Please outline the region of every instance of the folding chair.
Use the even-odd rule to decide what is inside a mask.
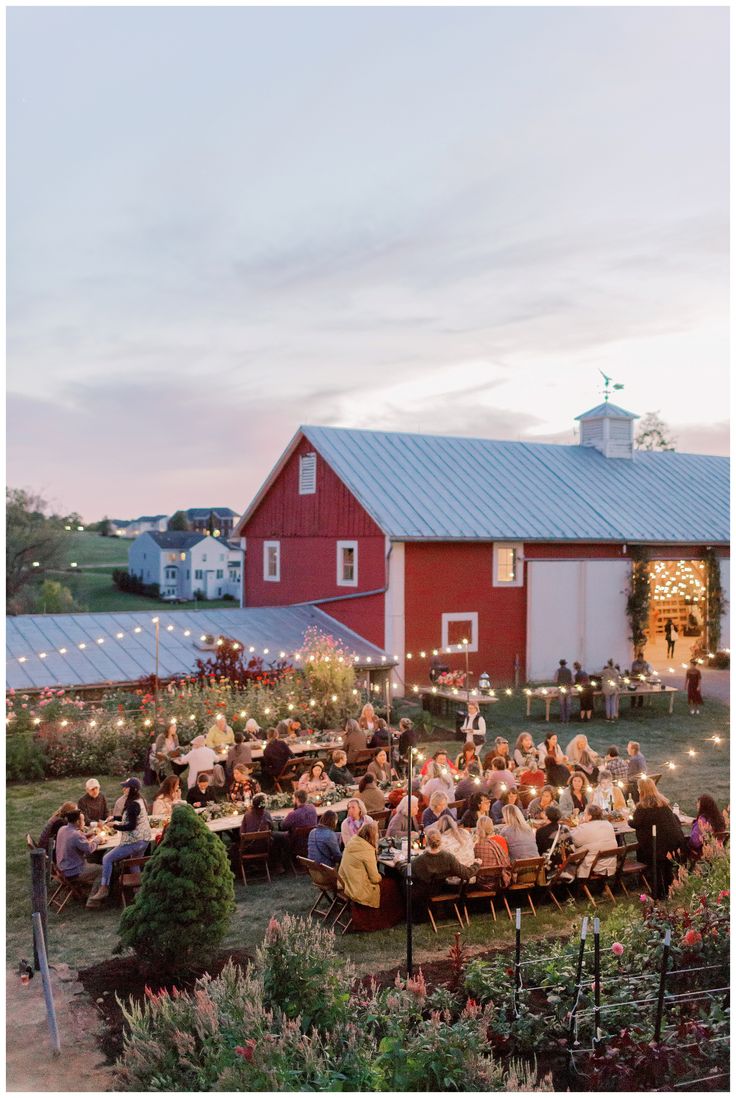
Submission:
[[[460,819],[467,808],[467,799],[461,799],[449,803],[448,808],[456,811],[457,818]]]
[[[298,760],[290,759],[286,763],[278,775],[274,776],[274,786],[276,791],[280,793],[284,791],[282,787],[288,783],[292,783],[299,778],[300,774],[304,768],[303,761],[301,764]]]
[[[337,895],[337,912],[330,927],[334,931],[336,927],[340,927],[341,931],[341,935],[344,935],[350,927],[352,923],[351,901],[345,894],[341,884],[337,879],[337,871],[335,871]]]
[[[537,886],[544,867],[544,857],[520,859],[512,863],[511,868],[513,875],[512,883],[506,889],[503,896],[504,903],[510,920],[514,919],[508,902],[508,895],[515,892],[521,892],[525,893],[532,912],[536,918],[536,911],[530,894]]]
[[[565,863],[559,867],[559,881],[567,887],[569,896],[574,898],[575,891],[579,882],[578,877],[578,871],[587,854],[586,850],[582,849],[577,851],[570,855]]]
[[[617,869],[617,880],[628,898],[629,894],[626,884],[627,879],[632,880],[643,880],[647,888],[650,888],[645,875],[648,868],[646,864],[640,861],[636,856],[639,849],[639,843],[632,843],[619,848],[619,861]],[[633,855],[633,860],[629,860],[629,855]]]
[[[387,829],[388,823],[392,809],[387,809],[381,811],[372,813],[371,817],[378,827],[380,837],[384,835]]]
[[[465,917],[466,925],[470,926],[470,920],[467,908],[467,900],[484,899],[489,900],[494,923],[497,921],[494,899],[503,891],[503,867],[488,867],[478,871],[474,884],[468,885],[465,892],[463,902],[463,909]]]
[[[124,859],[119,863],[120,869],[120,875],[119,880],[121,901],[124,909],[127,905],[128,899],[126,895],[126,889],[132,893],[131,902],[142,883],[142,868],[150,860],[150,856],[142,856]]]
[[[293,867],[299,858],[308,858],[308,836],[313,829],[312,825],[293,828],[290,832],[290,849]]]
[[[380,748],[367,748],[358,751],[354,757],[352,762],[348,762],[350,771],[355,777],[364,775],[368,767]]]
[[[27,847],[31,850],[37,849],[38,845],[36,841],[31,837],[30,833],[27,833],[26,838],[26,843]]]
[[[83,887],[77,882],[64,876],[57,866],[53,865],[51,869],[51,877],[56,887],[48,899],[49,908],[60,914],[66,906],[69,901],[73,896],[80,904],[85,905],[87,897]]]
[[[427,911],[435,934],[437,934],[437,925],[433,912],[433,906],[438,907],[445,904],[451,904],[460,926],[464,929],[464,923],[457,903],[462,903],[464,898],[461,886],[456,888],[444,881],[437,884],[440,891],[431,894],[427,900]]]
[[[297,860],[307,871],[318,892],[317,898],[308,915],[327,921],[340,901],[338,893],[337,870],[312,860],[300,856]]]
[[[239,858],[240,871],[243,884],[247,886],[246,865],[250,868],[254,868],[260,865],[264,869],[269,883],[271,883],[270,871],[268,863],[271,849],[272,833],[269,829],[268,831],[250,832],[240,835]]]
[[[615,906],[616,900],[608,880],[615,880],[617,874],[621,848],[615,847],[599,850],[596,854],[587,877],[580,877],[583,890],[595,909],[597,904],[588,887],[588,882],[603,882],[601,894],[605,893]],[[598,867],[600,862],[614,861],[613,872]]]

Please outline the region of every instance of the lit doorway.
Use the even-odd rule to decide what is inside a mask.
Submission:
[[[693,647],[705,643],[706,604],[707,597],[705,563],[698,560],[680,560],[676,561],[652,561],[648,568],[650,587],[648,639],[646,646],[646,657],[650,662],[667,660],[676,667],[690,659]],[[667,657],[666,630],[669,621],[677,632],[674,655]]]

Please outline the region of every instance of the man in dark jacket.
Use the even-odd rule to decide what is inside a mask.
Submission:
[[[293,754],[287,743],[283,740],[279,739],[276,729],[270,728],[267,733],[267,743],[263,753],[261,768],[263,778],[273,786],[274,779],[280,774],[289,759],[293,758]]]

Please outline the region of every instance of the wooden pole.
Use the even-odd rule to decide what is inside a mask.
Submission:
[[[408,751],[408,823],[407,846],[406,885],[406,954],[407,974],[410,978],[413,974],[412,883],[412,798],[413,759],[414,749],[411,745]]]
[[[31,869],[32,911],[34,915],[38,914],[41,921],[44,943],[47,939],[47,858],[46,851],[41,848],[30,850]],[[36,971],[40,971],[40,959],[38,954],[34,934],[34,967]]]
[[[60,1055],[61,1049],[57,1022],[49,971],[41,914],[35,911],[32,915],[34,938],[34,951],[38,954],[48,1022],[52,1045],[53,1055],[56,1057]]]

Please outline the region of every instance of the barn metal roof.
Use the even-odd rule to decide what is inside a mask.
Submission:
[[[247,651],[252,646],[267,665],[283,651],[293,655],[303,645],[305,629],[314,625],[359,657],[356,667],[392,665],[395,660],[313,605],[222,610],[101,613],[97,614],[27,615],[6,618],[6,688],[33,690],[48,686],[83,686],[132,682],[155,672],[155,629],[151,618],[159,616],[159,674],[162,679],[192,672],[197,658],[210,658],[195,645],[202,634],[224,635],[241,643]]]
[[[300,430],[388,536],[400,540],[546,540],[716,544],[729,542],[729,459],[685,453],[636,451],[633,459],[608,459],[593,447],[547,444],[306,426]],[[245,523],[263,494],[263,488],[240,523]]]

